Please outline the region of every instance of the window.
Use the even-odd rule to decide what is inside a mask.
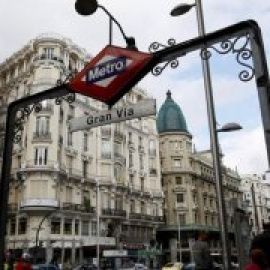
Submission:
[[[91,230],[91,234],[92,236],[96,236],[97,234],[97,223],[96,222],[92,222]]]
[[[180,225],[186,225],[186,214],[179,214],[179,219]]]
[[[73,144],[73,135],[72,137],[73,133],[69,131],[68,130],[67,137],[67,144],[68,146],[72,146]]]
[[[54,234],[60,234],[61,226],[61,219],[59,218],[55,218],[57,217],[51,219],[51,233]]]
[[[46,47],[48,48],[43,48],[43,55],[45,58],[46,59],[53,59],[54,53],[54,48]]]
[[[130,200],[130,213],[135,213],[136,212],[135,209],[135,201],[134,200]]]
[[[76,219],[75,222],[75,235],[79,235],[79,220]]]
[[[175,168],[180,168],[181,166],[181,159],[174,159],[173,162]]]
[[[149,154],[152,155],[156,155],[156,148],[155,141],[154,140],[150,140],[149,143]]]
[[[48,149],[47,147],[36,147],[35,150],[35,155],[34,164],[37,165],[47,165]]]
[[[129,168],[132,168],[133,166],[133,156],[132,151],[129,151]]]
[[[102,155],[111,155],[111,143],[110,141],[106,139],[102,139],[102,148],[101,146],[102,150],[101,148],[102,152]]]
[[[18,230],[18,232],[19,236],[21,234],[26,234],[27,230],[27,219],[24,217],[19,219]]]
[[[88,151],[88,135],[89,134],[85,133],[83,135],[83,151]]]
[[[145,202],[142,201],[141,204],[141,212],[142,214],[146,214],[146,207]]]
[[[184,194],[180,193],[175,195],[177,196],[176,197],[177,203],[183,203],[184,201]]]
[[[140,154],[139,157],[140,166],[140,170],[143,170],[144,168],[144,159],[142,154]]]
[[[84,236],[88,236],[89,234],[89,222],[87,221],[82,221],[82,235]]]
[[[176,185],[182,185],[182,177],[176,177],[175,179]]]
[[[49,117],[45,117],[44,116],[40,117],[37,117],[36,120],[36,131],[37,135],[44,135],[48,134],[49,130]]]
[[[72,198],[73,188],[69,186],[66,186],[66,202],[71,203],[72,203]]]
[[[72,233],[72,219],[65,219],[64,222],[64,234],[69,235],[73,234]]]
[[[88,173],[88,169],[89,165],[88,161],[85,161],[84,159],[83,164],[83,177],[86,178],[87,178]]]
[[[122,150],[121,143],[117,142],[114,142],[114,150],[115,156],[121,156],[122,154]]]
[[[15,235],[16,233],[16,220],[17,219],[13,218],[11,219],[10,220],[10,229],[9,234],[11,235]]]

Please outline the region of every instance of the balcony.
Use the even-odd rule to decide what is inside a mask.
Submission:
[[[52,140],[51,132],[47,132],[43,133],[39,132],[34,132],[33,135],[33,141],[40,141],[51,142]]]
[[[18,210],[18,203],[11,203],[9,204],[8,205],[8,212],[9,214],[16,213]]]
[[[157,169],[153,168],[152,167],[149,171],[149,174],[152,176],[156,176],[157,174]]]
[[[106,159],[111,159],[112,158],[112,154],[110,153],[102,153],[101,156],[101,158]]]
[[[128,145],[129,149],[134,150],[135,150],[135,146],[134,142],[130,141],[128,141]]]
[[[55,199],[51,198],[28,198],[30,199],[25,199],[21,201],[20,206],[20,210],[25,211],[30,211],[53,210],[59,208],[59,201]]]
[[[117,141],[121,141],[125,139],[125,136],[123,132],[118,130],[114,130],[114,140]]]
[[[33,60],[33,62],[43,61],[45,60],[52,61],[56,61],[62,64],[64,63],[63,58],[58,56],[52,55],[40,54],[42,55],[36,56]]]
[[[111,129],[109,128],[104,128],[104,126],[101,130],[101,136],[104,137],[111,137]]]
[[[147,218],[149,221],[148,216],[148,215],[140,213],[136,213],[132,212],[129,214],[129,219],[134,220],[145,220],[146,222]]]
[[[65,211],[76,212],[86,213],[91,214],[95,214],[96,212],[94,207],[87,205],[80,204],[68,203],[63,203],[61,207],[61,210]]]
[[[124,165],[126,163],[126,159],[122,154],[115,152],[114,155],[115,160],[119,162]]]
[[[126,212],[125,210],[115,209],[107,208],[109,209],[102,209],[102,215],[104,216],[108,216],[118,218],[116,217],[126,218]]]
[[[82,171],[72,168],[68,168],[68,177],[70,178],[77,179],[81,179],[82,177]]]

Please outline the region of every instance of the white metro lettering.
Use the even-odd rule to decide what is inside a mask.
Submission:
[[[88,70],[86,78],[87,83],[93,83],[116,75],[126,70],[126,57],[122,56],[117,58],[116,58],[103,63],[92,68]]]

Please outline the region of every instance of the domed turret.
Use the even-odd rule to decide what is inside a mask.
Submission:
[[[171,92],[169,90],[167,93],[167,97],[165,101],[161,107],[158,114],[157,121],[157,127],[158,133],[171,132],[185,132],[189,133],[187,127],[186,121],[181,109],[174,101],[171,96]]]

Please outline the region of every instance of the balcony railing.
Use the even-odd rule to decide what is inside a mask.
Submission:
[[[36,208],[58,208],[59,206],[59,201],[53,198],[28,198],[30,199],[25,199],[21,201],[20,206],[21,209]]]
[[[78,212],[82,212],[86,213],[95,214],[96,212],[94,207],[86,205],[81,204],[67,203],[63,203],[61,207],[61,210],[65,211]]]
[[[125,210],[117,209],[112,209],[108,208],[110,209],[102,209],[102,215],[108,216],[121,217],[126,217],[126,212]]]
[[[114,130],[114,139],[117,140],[122,140],[126,137],[125,136],[123,132],[118,130]]]
[[[18,211],[18,203],[11,203],[9,204],[8,205],[8,212],[10,213],[14,213]]]
[[[51,141],[52,139],[51,132],[47,132],[43,133],[39,132],[34,132],[33,135],[33,140],[45,140],[49,141],[47,140]]]

